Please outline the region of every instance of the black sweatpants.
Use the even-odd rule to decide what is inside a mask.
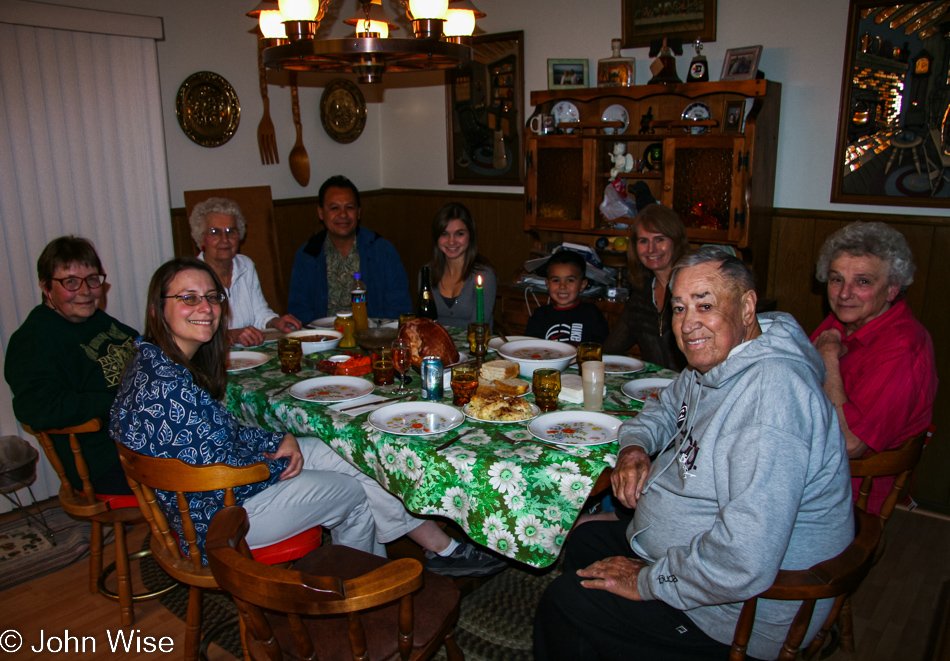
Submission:
[[[534,632],[535,658],[539,661],[571,660],[678,661],[724,660],[728,658],[729,646],[715,641],[699,629],[685,613],[659,600],[632,601],[606,591],[584,588],[575,572],[607,557],[619,556],[635,558],[625,534],[629,518],[623,517],[618,522],[593,521],[583,524],[573,531],[567,545],[563,574],[553,581],[542,597],[536,615]]]

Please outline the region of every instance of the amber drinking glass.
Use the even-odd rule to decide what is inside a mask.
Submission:
[[[289,374],[301,371],[302,351],[302,346],[299,339],[285,337],[278,340],[278,354],[281,365],[281,372]]]
[[[536,403],[540,410],[545,412],[557,410],[558,406],[558,398],[561,388],[560,372],[556,369],[536,369],[533,374],[533,392]]]
[[[602,344],[591,342],[585,342],[578,345],[577,358],[577,364],[580,365],[587,361],[602,361]]]
[[[453,393],[453,404],[456,406],[463,406],[469,402],[477,389],[478,385],[478,377],[476,368],[473,364],[456,366],[452,368],[451,386]]]
[[[400,314],[398,318],[398,327],[401,328],[405,325],[405,323],[416,318],[416,314],[412,313],[405,314]]]
[[[392,349],[387,347],[374,350],[371,353],[371,365],[373,376],[373,381],[375,385],[380,386],[392,385],[394,382],[394,374],[395,370],[393,360],[393,354]]]

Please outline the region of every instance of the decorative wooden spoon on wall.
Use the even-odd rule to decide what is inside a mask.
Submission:
[[[310,179],[310,164],[308,155],[302,141],[302,129],[296,73],[291,73],[291,86],[293,118],[296,129],[296,141],[289,155],[289,163],[291,172],[295,180],[302,186],[307,186]]]

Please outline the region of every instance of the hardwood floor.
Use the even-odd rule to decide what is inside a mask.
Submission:
[[[922,661],[933,658],[933,647],[939,632],[939,621],[950,593],[950,519],[898,509],[887,526],[887,547],[883,557],[852,599],[857,650],[852,656],[839,651],[828,659],[834,661],[857,659],[864,661]],[[121,630],[117,604],[87,591],[87,559],[55,573],[13,588],[0,594],[0,631],[15,630],[24,636],[24,647],[7,659],[50,658],[50,652],[34,653],[29,649],[39,643],[41,629],[45,636],[63,637],[68,629],[71,660],[112,658],[109,636]],[[165,658],[179,658],[184,639],[184,624],[161,606],[157,600],[135,604],[136,624],[125,632],[135,631],[142,647],[114,657],[134,661],[161,658],[146,650],[146,636],[156,643],[164,636],[174,652]],[[148,529],[144,524],[134,528],[129,536],[129,548],[140,548]],[[234,658],[213,644],[209,651],[209,661],[229,661]],[[85,652],[73,653],[85,635],[93,638],[95,647],[87,639]],[[112,545],[106,548],[106,562],[111,562]]]

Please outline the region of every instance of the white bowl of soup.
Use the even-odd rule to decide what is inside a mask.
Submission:
[[[550,340],[534,339],[521,340],[508,342],[498,347],[497,352],[501,357],[518,363],[520,368],[520,376],[531,379],[535,370],[547,368],[556,369],[563,372],[575,357],[577,352],[576,348],[569,344]]]
[[[338,331],[330,329],[319,328],[317,329],[305,329],[293,332],[287,334],[286,337],[295,338],[301,340],[302,350],[304,355],[322,351],[326,351],[337,348],[342,338],[342,333]]]

